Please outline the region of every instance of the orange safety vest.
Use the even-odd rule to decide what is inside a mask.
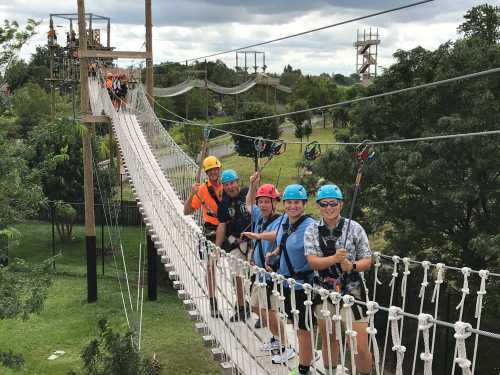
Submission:
[[[209,223],[214,225],[218,225],[219,221],[217,218],[218,202],[216,202],[212,196],[209,191],[209,187],[211,187],[213,192],[214,192],[220,202],[222,198],[223,185],[221,183],[216,187],[213,186],[210,181],[209,181],[202,185],[201,185],[198,191],[198,194],[193,197],[191,204],[192,208],[196,210],[202,207],[202,213],[205,223]]]

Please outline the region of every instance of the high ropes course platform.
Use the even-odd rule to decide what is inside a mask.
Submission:
[[[271,77],[265,74],[258,73],[254,78],[234,87],[223,87],[212,82],[199,79],[193,79],[187,80],[177,85],[165,88],[154,87],[154,97],[173,97],[181,95],[195,88],[206,88],[221,95],[237,95],[245,92],[257,85],[261,85],[271,87],[286,93],[291,93],[292,89],[279,83],[279,79]]]
[[[230,322],[233,313],[235,297],[232,285],[236,275],[244,279],[244,290],[248,301],[252,276],[256,276],[255,288],[265,287],[265,271],[235,258],[219,249],[204,237],[196,217],[183,215],[183,201],[188,197],[199,167],[173,140],[155,115],[141,86],[129,94],[129,109],[118,113],[113,107],[107,91],[92,77],[89,83],[91,107],[94,115],[106,114],[111,120],[128,176],[146,225],[168,274],[204,341],[221,364],[224,374],[268,375],[285,374],[297,366],[297,356],[280,365],[272,363],[270,354],[261,351],[262,344],[269,341],[270,333],[264,328],[254,329],[254,317],[244,322]],[[375,253],[373,267],[369,275],[372,287],[364,301],[303,284],[309,300],[317,293],[325,303],[328,299],[336,306],[333,316],[327,309],[323,310],[328,323],[335,325],[340,349],[339,364],[335,372],[324,368],[321,352],[310,368],[313,374],[356,374],[355,350],[347,351],[346,347],[356,348],[356,336],[351,319],[346,319],[345,334],[341,334],[340,309],[350,314],[354,305],[365,305],[368,311],[370,347],[374,360],[373,375],[432,374],[437,362],[443,361],[435,351],[436,336],[449,335],[454,345],[451,374],[475,375],[479,340],[499,349],[500,334],[481,330],[481,318],[489,281],[494,275],[485,270],[473,270],[467,267],[460,268]],[[220,257],[217,266],[217,297],[222,317],[212,319],[205,281],[208,259],[218,253]],[[452,276],[459,289],[461,298],[449,321],[439,320],[443,314],[440,299],[443,282]],[[287,324],[287,316],[280,306],[279,316],[285,324],[290,344],[297,348],[296,324]],[[283,277],[273,273],[274,295],[283,299]],[[466,305],[475,305],[475,312],[470,320],[464,312]],[[381,267],[385,267],[393,271],[381,283]],[[310,324],[309,329],[313,342],[317,344],[317,329]],[[407,286],[418,274],[417,292]],[[412,343],[403,344],[410,332],[417,337]],[[386,329],[375,329],[375,322],[386,322]],[[419,306],[417,315],[406,311],[408,304],[415,310]],[[306,316],[311,313],[311,305],[306,303]],[[384,303],[381,298],[385,292],[389,297]],[[471,290],[473,280],[478,287]]]

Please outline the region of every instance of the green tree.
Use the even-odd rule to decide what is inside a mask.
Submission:
[[[9,68],[5,71],[5,80],[9,86],[11,91],[15,91],[22,86],[27,83],[30,79],[30,73],[27,64],[23,60],[19,60],[10,64]]]
[[[500,142],[490,137],[476,137],[428,142],[377,146],[377,160],[366,169],[358,214],[361,221],[371,225],[392,224],[385,236],[390,246],[405,255],[409,254],[452,264],[467,265],[473,268],[499,269],[500,258],[495,249],[499,247],[497,233],[500,226],[500,171],[497,164],[500,154]],[[359,105],[352,112],[352,126],[342,140],[360,141],[364,139],[381,140],[455,133],[478,132],[496,128],[500,114],[499,100],[500,88],[498,77],[492,76],[445,85],[424,91],[415,91]],[[369,88],[369,95],[500,66],[500,49],[497,43],[484,43],[471,36],[453,43],[446,43],[433,52],[419,47],[409,51],[397,51],[394,56],[397,62]],[[355,161],[352,148],[346,148],[337,152],[331,151],[315,164],[314,172],[328,179],[334,179],[325,171],[336,171],[334,180],[346,189],[352,184]],[[369,220],[363,216],[370,212]],[[492,29],[485,24],[484,29]]]
[[[279,125],[276,119],[265,119],[248,123],[233,124],[226,127],[226,130],[232,131],[240,134],[244,134],[253,137],[260,137],[268,139],[278,139],[280,135]],[[272,115],[273,113],[272,109],[267,105],[255,103],[248,103],[241,109],[237,117],[238,120],[240,120],[263,117]],[[258,154],[255,147],[254,141],[255,140],[237,136],[232,136],[235,146],[235,151],[241,156],[252,157],[254,160],[255,170],[258,166]],[[268,147],[259,155],[262,157],[269,155],[269,151],[270,147]]]
[[[21,136],[25,138],[30,130],[37,125],[45,123],[48,119],[50,112],[50,102],[48,94],[36,84],[28,83],[26,85],[16,91],[13,97],[13,110],[18,119],[21,130]]]
[[[4,20],[3,27],[0,27],[0,79],[10,64],[14,62],[18,52],[32,36],[36,34],[36,27],[41,23],[35,21],[32,19],[28,19],[25,28],[21,29],[18,23],[15,21]]]
[[[311,112],[308,111],[290,115],[290,118],[294,124],[295,128],[294,134],[296,138],[300,139],[301,143],[305,136],[309,136],[312,131],[312,128],[307,126],[311,118]],[[293,101],[289,108],[291,112],[300,111],[308,108],[308,102],[302,99]],[[302,143],[300,146],[300,150],[302,153]]]
[[[99,336],[88,343],[88,344],[82,351],[81,356],[84,368],[86,374],[93,375],[159,375],[161,366],[158,361],[146,359],[142,356],[133,343],[135,337],[131,331],[124,334],[114,331],[110,324],[104,318],[98,322],[99,332]]]
[[[466,13],[464,17],[466,21],[458,27],[458,30],[463,33],[466,38],[476,37],[489,44],[494,44],[500,42],[500,7],[487,4],[485,4],[474,7]]]
[[[81,124],[73,122],[71,119],[62,118],[54,122],[36,126],[29,134],[29,141],[32,152],[30,159],[30,165],[34,168],[40,171],[41,183],[45,195],[49,200],[56,201],[75,202],[80,201],[83,194],[83,170],[81,134],[86,130]],[[106,177],[100,179],[106,181]]]

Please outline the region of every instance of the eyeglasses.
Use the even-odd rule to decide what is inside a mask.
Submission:
[[[338,206],[340,203],[336,201],[337,202],[318,202],[319,206],[323,208],[325,208],[329,206],[334,207]]]

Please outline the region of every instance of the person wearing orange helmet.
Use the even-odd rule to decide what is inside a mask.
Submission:
[[[252,216],[251,231],[241,234],[253,240],[253,252],[252,263],[263,269],[273,271],[266,263],[266,256],[276,248],[275,242],[277,230],[281,224],[284,216],[277,213],[277,206],[281,196],[273,184],[263,184],[259,187],[261,174],[257,171],[250,179],[250,187],[246,199],[246,209]],[[252,311],[258,315],[259,319],[256,324],[256,329],[267,324],[272,334],[271,340],[262,346],[261,350],[273,354],[273,363],[284,363],[295,356],[295,352],[287,343],[287,338],[284,324],[278,319],[277,312],[278,303],[272,295],[273,283],[268,275],[259,282],[266,282],[266,288],[259,288],[255,282],[252,283],[250,304]],[[257,277],[262,278],[262,274]]]
[[[204,232],[207,239],[215,243],[217,226],[219,225],[219,221],[217,217],[218,207],[221,202],[223,186],[220,180],[220,170],[222,166],[221,162],[214,156],[207,156],[202,163],[202,167],[208,178],[206,182],[202,184],[198,183],[193,184],[190,195],[184,204],[184,215],[191,215],[197,210],[201,208],[204,225]],[[213,317],[220,317],[215,296],[215,269],[213,263],[208,261],[207,270],[207,276],[208,294],[210,299],[211,313]]]

